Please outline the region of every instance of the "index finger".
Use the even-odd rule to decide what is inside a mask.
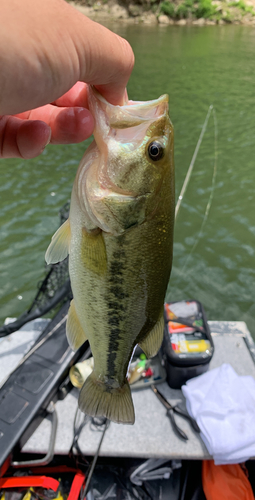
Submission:
[[[51,104],[55,105],[59,107],[83,107],[88,108],[87,89],[87,84],[80,81],[78,81],[73,87],[62,96],[57,99],[51,103]]]

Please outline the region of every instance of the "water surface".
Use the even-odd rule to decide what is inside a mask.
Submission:
[[[255,29],[245,26],[172,27],[112,25],[111,28],[129,40],[135,52],[136,64],[128,89],[130,98],[137,100],[153,99],[164,93],[168,93],[170,97],[170,114],[175,130],[176,195],[179,194],[210,104],[216,108],[219,135],[217,174],[210,211],[201,235],[201,228],[207,204],[211,193],[214,164],[214,123],[211,116],[197,159],[191,179],[180,210],[175,229],[174,260],[172,274],[167,293],[167,300],[180,300],[186,298],[196,298],[203,303],[209,319],[234,320],[244,320],[255,337],[255,271],[254,260],[255,238],[255,146],[254,135]],[[17,316],[29,306],[35,293],[37,283],[44,275],[44,254],[53,233],[58,226],[58,211],[69,197],[77,166],[86,147],[85,143],[79,145],[63,146],[48,146],[41,157],[30,161],[14,160],[0,160],[0,189],[0,316],[1,322],[7,316]]]

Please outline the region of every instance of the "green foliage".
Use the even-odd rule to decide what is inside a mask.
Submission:
[[[225,15],[222,16],[222,18],[225,22],[229,23],[233,22],[234,18],[233,14],[230,13],[229,10],[227,10]]]
[[[227,22],[232,22],[236,19],[240,20],[241,15],[244,16],[248,13],[255,17],[255,11],[253,7],[246,4],[246,0],[222,0],[220,8],[212,5],[212,0],[135,0],[130,4],[127,0],[123,0],[125,5],[129,6],[129,14],[137,16],[144,12],[151,10],[157,17],[161,14],[166,15],[174,19],[186,19],[203,18],[212,19],[217,22],[218,22],[222,19]],[[76,0],[77,3],[94,7],[96,11],[100,9],[97,0]],[[109,0],[99,0],[102,5],[111,3]],[[239,14],[237,10],[235,10],[239,8]],[[132,7],[133,14],[131,11]]]
[[[238,5],[238,7],[242,10],[246,11],[247,7],[243,0],[239,0]]]
[[[212,4],[211,0],[199,0],[198,6],[195,12],[195,16],[198,18],[211,18],[215,15],[216,11],[216,7],[213,5]]]
[[[252,13],[250,14],[255,15],[255,13],[252,6],[249,6],[245,4],[244,0],[241,0],[237,1],[233,1],[229,3],[229,6],[237,7],[245,13]]]
[[[187,19],[189,17],[190,11],[189,7],[186,4],[186,2],[184,2],[177,7],[176,12],[176,18],[179,19]]]
[[[174,17],[175,13],[175,8],[173,4],[169,1],[166,0],[162,2],[160,6],[160,12],[164,14],[169,16],[170,17]]]
[[[194,17],[199,18],[203,17],[204,18],[214,18],[216,13],[216,7],[213,5],[211,0],[198,0],[196,3],[196,0],[185,0],[178,5],[176,9],[170,4],[173,12],[171,14],[165,11],[163,12],[177,19],[186,19]],[[164,4],[169,4],[169,2],[164,2]]]
[[[153,4],[151,9],[154,14],[158,14],[158,5],[154,3],[155,4]]]
[[[196,0],[185,0],[180,4],[179,4],[177,8],[175,13],[175,17],[178,19],[186,19],[192,17],[192,16],[194,12],[194,1]]]
[[[252,6],[250,6],[246,5],[244,1],[243,0],[239,0],[238,5],[239,8],[245,12],[253,12],[253,10]]]
[[[204,18],[210,18],[215,17],[216,12],[216,8],[212,4],[212,0],[198,0],[196,3],[196,0],[184,0],[175,8],[174,4],[168,0],[164,0],[160,5],[160,12],[169,16],[170,17],[178,19],[186,19],[194,17],[199,18],[203,17]]]

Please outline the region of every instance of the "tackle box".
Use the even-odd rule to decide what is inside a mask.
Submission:
[[[162,345],[162,353],[163,361],[167,374],[167,380],[170,387],[178,389],[189,379],[204,373],[208,369],[210,360],[212,359],[214,348],[213,342],[210,331],[202,304],[198,301],[194,300],[165,303],[164,308],[164,316],[165,322],[164,333],[164,337]]]

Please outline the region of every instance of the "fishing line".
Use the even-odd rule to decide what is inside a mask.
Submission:
[[[195,150],[189,167],[178,199],[175,210],[175,221],[176,221],[179,210],[190,179],[193,169],[195,161],[201,145],[203,138],[204,134],[206,130],[210,115],[213,108],[213,107],[212,103],[209,107],[206,118],[201,131]]]
[[[91,480],[97,461],[101,447],[105,434],[110,424],[110,421],[106,418],[101,418],[101,424],[97,423],[97,425],[104,425],[104,429],[103,429],[101,438],[94,457],[92,461],[91,465],[87,474],[86,482],[84,490],[81,495],[81,500],[85,500],[87,494],[89,490]],[[99,420],[99,419],[100,418],[96,419]]]
[[[78,405],[77,407],[73,424],[73,441],[71,446],[69,452],[68,456],[76,460],[78,456],[74,454],[74,450],[77,452],[79,457],[83,459],[85,464],[88,465],[88,461],[83,456],[83,454],[78,443],[81,432],[82,431],[84,427],[90,419],[89,415],[84,414],[80,411]]]
[[[218,155],[218,128],[217,121],[216,112],[212,104],[210,106],[199,138],[199,139],[188,171],[176,206],[175,217],[175,221],[177,216],[179,209],[191,175],[193,168],[204,134],[206,130],[209,118],[212,111],[214,123],[214,164],[212,180],[210,196],[207,204],[201,227],[195,242],[184,264],[183,268],[179,272],[179,274],[183,274],[186,267],[189,261],[190,257],[194,251],[203,233],[203,230],[207,220],[211,206],[214,194],[217,171]]]

